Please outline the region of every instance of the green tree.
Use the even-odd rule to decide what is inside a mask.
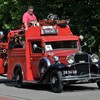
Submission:
[[[100,0],[0,0],[0,30],[7,30],[16,29],[18,25],[21,25],[22,23],[22,21],[21,21],[23,13],[27,10],[27,6],[30,5],[34,5],[35,9],[35,11],[34,11],[38,19],[45,19],[46,17],[50,12],[58,15],[60,19],[66,19],[69,15],[71,22],[70,20],[70,24],[69,24],[71,28],[73,33],[78,35],[83,34],[88,44],[88,46],[86,49],[86,50],[90,50],[93,52],[99,52],[100,50],[100,43],[99,45],[100,37],[99,35],[100,31]]]

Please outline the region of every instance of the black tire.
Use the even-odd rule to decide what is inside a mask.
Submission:
[[[23,87],[23,80],[22,73],[21,69],[17,68],[19,69],[16,69],[15,74],[15,86],[19,88]]]
[[[98,80],[97,85],[100,90],[100,81],[99,82]]]
[[[57,71],[55,70],[51,72],[50,80],[50,84],[53,92],[57,93],[61,93],[63,89],[62,78],[62,72],[61,71]]]

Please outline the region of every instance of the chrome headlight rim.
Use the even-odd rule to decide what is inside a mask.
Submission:
[[[66,57],[66,59],[69,64],[73,64],[75,62],[74,55],[70,55]]]
[[[91,59],[93,63],[97,63],[99,60],[99,56],[96,54],[92,54],[91,57]]]

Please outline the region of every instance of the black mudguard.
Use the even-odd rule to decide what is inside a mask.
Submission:
[[[59,63],[55,63],[57,64],[53,64],[49,66],[47,70],[44,74],[42,78],[41,78],[39,82],[42,83],[40,82],[47,83],[48,83],[50,78],[51,72],[54,70],[62,71],[63,70],[66,68],[69,68],[64,65],[65,64]]]

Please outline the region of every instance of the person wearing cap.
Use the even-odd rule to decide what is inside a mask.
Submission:
[[[30,25],[30,23],[35,22],[37,22],[37,19],[34,13],[33,14],[34,8],[34,7],[30,5],[31,6],[28,6],[27,12],[24,13],[22,19],[23,25],[24,23],[25,30],[27,30]]]

